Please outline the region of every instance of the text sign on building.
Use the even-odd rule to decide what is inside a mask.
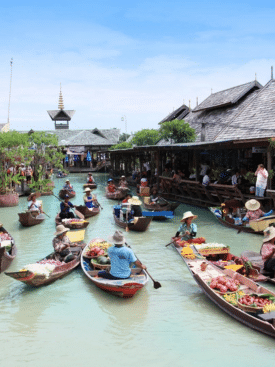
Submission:
[[[252,153],[265,153],[267,152],[267,148],[257,147],[252,147]]]

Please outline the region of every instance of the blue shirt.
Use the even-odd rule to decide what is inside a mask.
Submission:
[[[61,212],[66,213],[70,212],[70,207],[73,207],[73,204],[70,202],[66,203],[70,206],[69,207],[65,207],[65,206],[64,202],[61,202],[60,206]]]
[[[129,278],[131,274],[130,264],[136,261],[137,261],[137,259],[134,254],[132,250],[126,247],[117,247],[113,246],[108,249],[108,254],[110,258],[111,263],[111,267],[110,274],[113,276],[120,278]]]
[[[187,240],[195,236],[191,234],[194,233],[196,236],[197,230],[197,225],[195,223],[191,223],[190,227],[188,228],[186,223],[185,222],[179,227],[178,232],[185,234],[184,233],[187,231],[191,232],[190,233],[190,235],[186,235],[182,237],[183,240]]]

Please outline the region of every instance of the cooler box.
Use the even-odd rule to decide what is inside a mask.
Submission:
[[[148,187],[140,187],[140,196],[149,196],[150,194],[150,188]]]
[[[117,218],[119,218],[120,214],[120,212],[121,206],[119,205],[115,205],[114,207],[113,205],[114,211],[114,212]]]

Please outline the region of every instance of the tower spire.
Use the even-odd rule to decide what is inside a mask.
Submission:
[[[64,108],[63,97],[62,95],[61,84],[60,82],[60,88],[59,101],[58,108],[61,110],[65,109]]]

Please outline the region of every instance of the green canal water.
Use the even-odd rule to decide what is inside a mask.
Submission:
[[[179,256],[171,247],[164,247],[177,230],[182,213],[187,210],[191,210],[198,215],[198,236],[204,236],[210,242],[226,243],[231,246],[232,252],[238,255],[247,248],[258,252],[262,239],[256,235],[244,234],[223,227],[217,223],[211,213],[206,210],[181,204],[176,211],[176,220],[164,222],[153,222],[145,233],[130,232],[126,234],[127,241],[155,279],[163,284],[160,289],[155,290],[151,281],[131,299],[121,299],[107,294],[94,286],[85,276],[80,268],[64,278],[48,286],[36,289],[28,287],[2,274],[0,276],[0,343],[1,347],[0,366],[40,367],[49,366],[97,366],[106,367],[137,366],[152,367],[211,366],[238,367],[243,365],[274,367],[274,340],[241,324],[224,313],[207,298],[195,282]],[[38,260],[52,251],[52,240],[55,229],[54,218],[59,208],[59,201],[52,196],[42,197],[44,209],[51,218],[46,220],[40,225],[29,228],[23,228],[18,221],[18,212],[26,208],[27,202],[25,197],[20,198],[20,207],[0,208],[0,220],[14,237],[19,253],[8,270],[14,271]],[[103,208],[99,215],[91,219],[85,235],[86,242],[95,237],[107,238],[116,228],[112,216],[112,208],[115,202],[105,199],[104,188],[107,176],[101,173],[95,176],[99,185],[95,192]],[[77,194],[72,202],[78,204],[82,203],[83,192],[82,185],[87,177],[83,174],[69,176]],[[56,186],[54,190],[56,195],[64,183],[64,179],[55,179]],[[267,286],[275,291],[275,286]]]

